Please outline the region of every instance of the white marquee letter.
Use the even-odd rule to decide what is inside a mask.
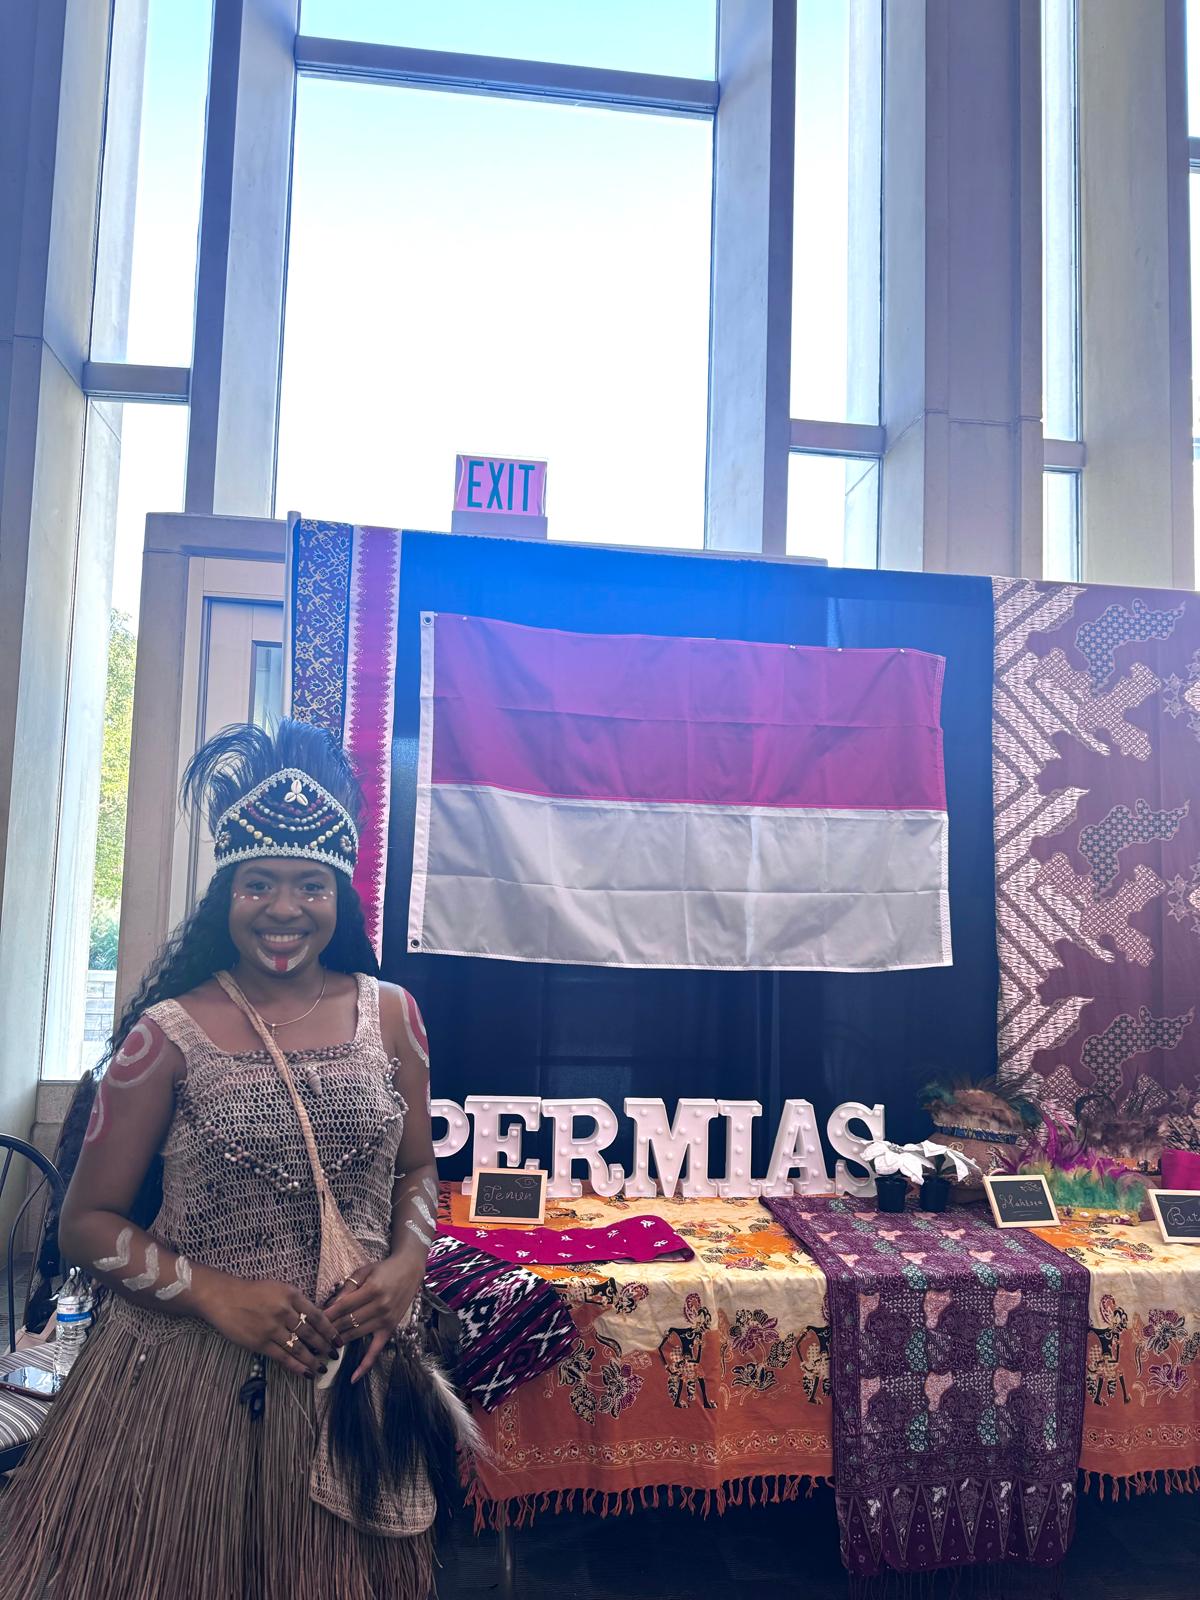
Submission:
[[[788,1099],[785,1103],[767,1176],[761,1183],[759,1192],[764,1195],[780,1196],[798,1193],[829,1193],[830,1185],[824,1162],[813,1105],[805,1099]],[[794,1169],[800,1173],[794,1181],[791,1174]]]
[[[660,1099],[625,1099],[624,1111],[635,1123],[635,1169],[624,1190],[626,1198],[653,1198],[659,1190],[648,1174],[650,1152],[654,1152],[662,1195],[672,1198],[686,1162],[682,1193],[687,1198],[710,1197],[716,1194],[716,1186],[707,1176],[708,1127],[717,1114],[716,1100],[680,1098],[674,1122],[669,1124],[664,1102]]]
[[[540,1099],[536,1097],[514,1097],[468,1096],[465,1102],[465,1111],[474,1118],[473,1169],[478,1170],[504,1165],[519,1167],[522,1163],[522,1123],[533,1132],[540,1127]],[[502,1137],[499,1131],[500,1119],[504,1114],[514,1116],[520,1120]],[[466,1178],[462,1185],[462,1194],[470,1194],[473,1189],[473,1178]],[[536,1170],[539,1164],[534,1158],[526,1165]],[[503,1164],[499,1159],[502,1154],[508,1158]]]
[[[751,1144],[752,1123],[762,1114],[762,1105],[756,1101],[719,1101],[718,1110],[727,1123],[725,1177],[717,1186],[722,1198],[752,1198],[759,1194],[760,1186],[750,1175],[752,1149]]]
[[[554,1123],[553,1148],[553,1172],[546,1191],[551,1199],[578,1198],[582,1195],[582,1183],[573,1177],[573,1161],[587,1160],[591,1185],[597,1195],[608,1198],[619,1193],[626,1176],[620,1166],[611,1166],[603,1159],[602,1152],[616,1137],[618,1126],[617,1116],[603,1100],[589,1099],[546,1099],[541,1102],[542,1114]],[[575,1118],[591,1118],[594,1126],[590,1132],[581,1134],[575,1132]]]
[[[830,1116],[827,1126],[827,1135],[831,1146],[838,1155],[854,1160],[868,1143],[884,1136],[885,1117],[884,1106],[878,1103],[871,1109],[861,1102],[851,1101],[839,1105]],[[862,1178],[856,1177],[849,1172],[845,1161],[838,1159],[835,1170],[835,1188],[837,1192],[858,1196],[873,1196],[876,1192],[875,1178],[869,1174]],[[869,1130],[867,1138],[858,1137],[849,1131],[848,1124],[853,1120],[861,1120]]]
[[[456,1154],[465,1146],[470,1135],[470,1122],[460,1106],[455,1101],[444,1099],[432,1099],[430,1105],[431,1120],[444,1120],[447,1125],[446,1132],[440,1140],[434,1140],[433,1148],[436,1162]]]

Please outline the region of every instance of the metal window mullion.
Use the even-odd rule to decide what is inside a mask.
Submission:
[[[681,115],[713,116],[720,96],[716,81],[451,52],[298,35],[295,42],[295,64],[298,72],[353,81],[386,82],[434,90],[551,99]]]
[[[185,508],[191,513],[260,516],[269,512],[273,498],[295,79],[293,57],[300,0],[215,0],[198,260]]]
[[[883,426],[873,425],[792,418],[790,422],[789,451],[853,457],[873,457],[882,459],[886,450],[886,434]]]
[[[1188,167],[1183,167],[1181,131],[1187,128],[1189,115],[1187,75],[1187,9],[1182,0],[1171,0],[1166,9],[1166,88],[1169,342],[1171,354],[1169,362],[1172,506],[1172,580],[1177,587],[1196,586],[1194,451],[1189,452],[1195,404],[1194,387],[1200,376],[1192,371],[1191,352],[1197,309],[1191,302],[1191,173],[1200,162],[1200,139],[1188,138]]]
[[[1045,438],[1043,442],[1044,456],[1044,470],[1070,471],[1079,472],[1085,467],[1087,458],[1086,446],[1082,441]]]
[[[190,368],[181,366],[162,366],[131,363],[86,361],[83,368],[82,388],[85,395],[91,400],[144,403],[186,404],[189,398]]]

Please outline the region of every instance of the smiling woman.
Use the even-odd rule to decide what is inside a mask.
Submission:
[[[332,870],[320,863],[294,862],[285,858],[236,867],[231,894],[230,933],[243,959],[275,975],[296,976],[302,967],[314,965],[336,929],[336,881]]]
[[[455,1443],[471,1438],[469,1420],[423,1349],[419,1301],[436,1193],[423,1026],[413,997],[379,981],[354,884],[360,792],[343,752],[319,729],[285,721],[273,738],[254,726],[228,728],[199,751],[185,775],[184,796],[209,816],[218,869],[203,899],[165,948],[115,1030],[106,1073],[82,1085],[64,1136],[63,1167],[73,1174],[58,1229],[64,1252],[106,1290],[99,1321],[37,1444],[4,1498],[1,1600],[50,1593],[66,1552],[81,1545],[103,1552],[73,1587],[86,1600],[206,1592],[299,1600],[372,1593],[425,1600],[432,1580],[432,1521],[456,1474]],[[141,1538],[110,1550],[131,1505],[145,1507]]]

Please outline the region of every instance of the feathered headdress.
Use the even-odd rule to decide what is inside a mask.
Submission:
[[[193,757],[183,777],[182,801],[204,813],[214,838],[217,867],[269,857],[314,859],[353,877],[358,851],[357,817],[362,805],[361,792],[345,754],[330,734],[312,725],[284,719],[273,734],[251,724],[230,726],[211,738]]]

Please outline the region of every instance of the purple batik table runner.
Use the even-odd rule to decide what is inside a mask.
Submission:
[[[834,1479],[843,1561],[853,1575],[866,1578],[886,1568],[911,1571],[1010,1559],[1053,1565],[1063,1557],[1073,1535],[1076,1476],[1082,1437],[1089,1274],[1086,1268],[1026,1230],[998,1230],[987,1217],[962,1208],[947,1214],[882,1214],[853,1199],[772,1198],[763,1203],[819,1263],[827,1276],[830,1314]]]

